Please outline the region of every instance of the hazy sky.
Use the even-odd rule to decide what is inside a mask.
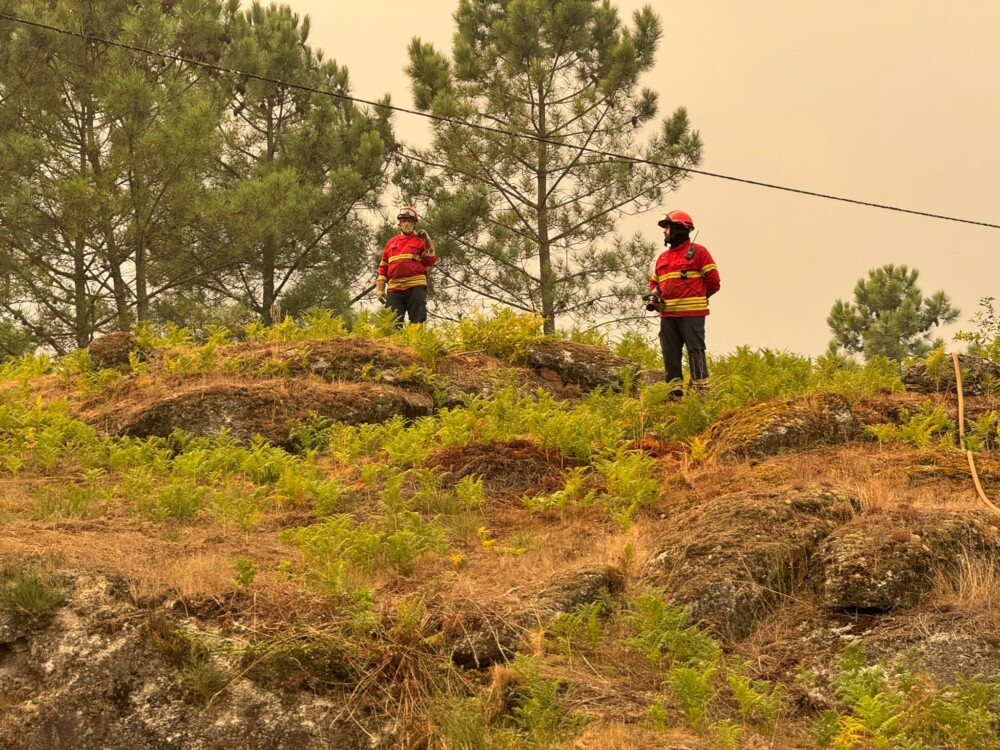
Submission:
[[[659,93],[662,116],[683,104],[706,144],[702,170],[878,203],[1000,224],[1000,15],[998,0],[966,0],[951,4],[926,0],[840,0],[835,3],[704,0],[698,3],[654,2],[665,32],[654,69],[641,83]],[[823,351],[831,336],[825,320],[835,298],[851,299],[854,284],[871,269],[890,262],[917,268],[925,295],[943,289],[963,312],[959,323],[943,331],[947,341],[956,330],[968,329],[981,297],[1000,296],[1000,231],[780,192],[697,175],[668,197],[664,209],[683,208],[695,218],[699,241],[713,253],[722,275],[722,291],[712,299],[708,328],[708,350],[721,355],[743,344],[815,355]],[[373,100],[389,92],[395,105],[413,107],[405,69],[408,43],[416,35],[449,54],[457,0],[292,0],[286,4],[312,20],[310,43],[349,69],[354,95]],[[423,118],[398,113],[394,119],[398,135],[408,142],[426,144],[430,125]],[[624,222],[624,232],[642,231],[658,242],[657,211]],[[628,22],[640,0],[613,2]]]

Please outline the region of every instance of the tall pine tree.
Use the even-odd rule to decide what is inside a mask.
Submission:
[[[0,263],[5,271],[2,317],[29,332],[34,341],[60,352],[87,344],[96,332],[111,327],[126,329],[148,309],[147,269],[169,263],[175,249],[173,230],[188,221],[189,207],[213,160],[212,135],[218,123],[217,107],[197,91],[202,73],[197,67],[106,45],[93,37],[217,60],[223,40],[222,5],[214,0],[185,0],[175,8],[155,0],[65,0],[59,3],[25,0],[7,4],[12,15],[84,34],[85,39],[12,22],[0,23],[0,120],[3,142],[11,149],[5,161],[5,175],[16,187],[1,193]]]
[[[624,239],[614,231],[620,218],[652,208],[685,177],[685,171],[603,156],[600,151],[687,167],[699,164],[703,145],[680,107],[642,143],[639,135],[658,115],[658,94],[639,86],[640,76],[651,69],[662,34],[659,19],[648,6],[634,14],[632,26],[624,25],[608,0],[461,0],[454,17],[457,25],[450,59],[417,38],[410,43],[408,73],[416,106],[422,111],[495,129],[491,131],[445,122],[436,123],[432,145],[399,170],[403,196],[429,204],[429,225],[438,238],[442,298],[462,307],[483,299],[542,314],[546,332],[553,332],[557,316],[584,319],[610,314],[624,303],[634,305],[638,280],[644,279],[656,248],[638,236]]]
[[[310,23],[284,6],[253,3],[238,19],[224,65],[261,77],[227,77],[219,80],[230,115],[221,129],[224,143],[213,194],[196,248],[204,273],[194,289],[249,306],[266,324],[272,322],[273,312],[284,297],[302,305],[346,306],[364,271],[371,270],[371,230],[363,214],[378,207],[387,179],[393,136],[386,109],[367,113],[345,98],[350,92],[348,72],[308,45]],[[288,86],[283,81],[339,95],[334,97]]]

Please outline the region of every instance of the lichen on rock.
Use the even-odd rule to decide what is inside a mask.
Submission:
[[[853,516],[859,506],[857,498],[847,491],[816,489],[770,495],[755,493],[718,496],[702,506],[690,510],[668,520],[659,553],[653,558],[658,581],[675,603],[690,607],[694,620],[704,622],[725,638],[735,640],[745,637],[781,596],[792,592],[797,579],[807,571],[812,557],[820,542],[838,526]]]
[[[860,434],[860,426],[847,401],[837,394],[823,393],[752,405],[723,416],[710,429],[708,439],[714,455],[722,460],[761,458],[790,450],[805,450],[819,446],[841,444]]]
[[[1000,558],[1000,537],[991,517],[984,512],[911,511],[894,510],[860,516],[837,530],[824,541],[819,557],[822,568],[822,596],[824,605],[831,610],[886,612],[918,604],[931,588],[936,573],[947,575],[958,560],[972,558],[991,560]]]

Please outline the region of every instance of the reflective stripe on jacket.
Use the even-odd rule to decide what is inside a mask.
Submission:
[[[686,257],[692,244],[688,241],[676,247],[669,248],[659,255],[652,266],[649,282],[650,292],[658,288],[663,301],[664,310],[659,313],[661,317],[703,316],[709,314],[708,299],[720,289],[720,276],[716,265],[707,249],[703,246],[694,243],[694,252],[690,260]]]
[[[399,234],[390,239],[383,250],[378,268],[378,282],[388,282],[387,287],[388,291],[400,290],[427,285],[427,268],[437,263],[436,252],[415,234]]]

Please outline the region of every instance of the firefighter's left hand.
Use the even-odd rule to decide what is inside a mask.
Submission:
[[[428,234],[426,230],[421,229],[416,232],[416,235],[424,241],[427,245],[431,245],[431,238],[429,234]]]

